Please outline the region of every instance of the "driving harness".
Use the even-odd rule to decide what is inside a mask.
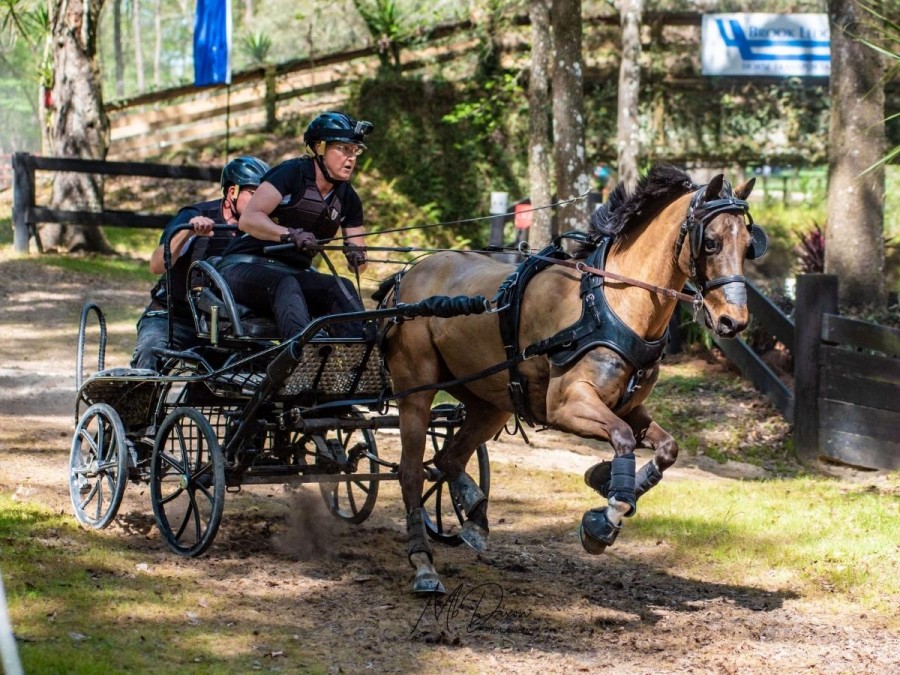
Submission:
[[[553,264],[552,259],[564,260],[571,257],[560,248],[558,239],[536,256],[528,258],[502,283],[494,300],[498,306],[507,306],[506,311],[500,313],[499,321],[501,335],[509,364],[509,392],[516,415],[533,427],[536,421],[530,407],[527,377],[518,370],[518,363],[533,356],[546,355],[552,364],[559,367],[567,366],[587,351],[599,346],[607,347],[617,353],[634,368],[627,385],[615,408],[620,408],[629,401],[633,393],[661,359],[668,340],[668,330],[659,340],[647,341],[639,336],[614,313],[605,296],[603,277],[586,272],[582,273],[580,293],[583,305],[581,317],[573,324],[550,337],[528,346],[522,351],[519,345],[518,330],[525,287],[536,274]],[[605,236],[596,242],[596,247],[586,259],[586,264],[599,269],[604,269],[612,237]]]

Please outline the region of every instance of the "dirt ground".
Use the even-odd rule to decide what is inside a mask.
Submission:
[[[436,563],[451,596],[442,609],[407,594],[411,573],[404,554],[403,512],[396,484],[384,483],[373,515],[358,527],[336,522],[327,512],[316,487],[253,486],[227,498],[223,524],[209,553],[196,560],[181,559],[167,552],[156,531],[146,491],[130,483],[116,522],[99,536],[118,538],[145,561],[141,572],[164,579],[187,574],[203,579],[211,596],[227,597],[232,608],[226,617],[197,609],[197,621],[254,624],[256,641],[247,669],[295,671],[330,663],[329,672],[587,672],[603,668],[622,673],[900,673],[900,638],[859,607],[803,597],[776,578],[754,578],[733,586],[710,583],[700,575],[670,571],[667,542],[643,543],[629,540],[626,528],[615,547],[597,558],[583,553],[575,529],[581,513],[595,502],[577,477],[599,457],[610,457],[603,446],[552,433],[533,434],[531,448],[509,435],[490,445],[492,473],[490,551],[483,554],[460,548],[435,547]],[[140,281],[111,288],[107,282],[13,259],[0,259],[0,484],[0,491],[69,513],[65,466],[73,420],[77,320],[84,300],[96,300],[110,316],[107,366],[125,365],[133,340],[133,321],[114,318],[143,305],[147,290]],[[666,485],[688,476],[723,482],[764,475],[762,469],[733,462],[721,465],[702,457],[683,456],[666,477]],[[289,625],[302,645],[269,641],[268,635]],[[379,452],[396,453],[396,434],[378,433]],[[95,351],[86,354],[86,370],[95,370]]]

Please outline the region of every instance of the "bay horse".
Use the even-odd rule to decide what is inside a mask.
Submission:
[[[625,517],[634,515],[638,498],[658,483],[679,452],[676,441],[652,419],[644,404],[657,379],[671,317],[687,280],[696,284],[695,312],[702,311],[706,325],[720,337],[731,338],[747,326],[748,314],[743,262],[765,252],[766,234],[751,220],[746,199],[753,187],[754,178],[734,189],[720,173],[702,188],[676,167],[654,166],[630,195],[620,185],[591,217],[589,233],[567,235],[580,243],[571,257],[557,242],[516,268],[475,252],[443,252],[431,255],[383,285],[390,302],[414,303],[429,297],[449,294],[483,295],[505,306],[502,311],[454,318],[429,318],[400,322],[388,330],[383,347],[395,391],[417,390],[398,399],[402,451],[399,474],[407,519],[408,556],[416,571],[412,584],[413,593],[444,593],[425,532],[421,504],[425,447],[435,382],[466,406],[465,422],[436,458],[435,465],[447,479],[451,496],[467,516],[459,536],[476,550],[485,551],[488,536],[487,499],[464,468],[477,447],[498,433],[513,414],[529,422],[612,444],[614,459],[594,465],[585,475],[585,482],[606,498],[606,504],[584,513],[579,530],[581,543],[589,553],[599,554],[615,541]],[[653,459],[636,471],[634,449],[639,446],[654,450]]]

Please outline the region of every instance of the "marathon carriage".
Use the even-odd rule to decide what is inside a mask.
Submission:
[[[128,482],[147,483],[156,524],[169,548],[182,556],[199,556],[211,545],[220,524],[225,496],[250,483],[317,483],[329,511],[340,520],[361,524],[374,509],[381,480],[398,480],[398,464],[378,456],[376,431],[399,428],[390,378],[378,343],[378,325],[426,315],[482,312],[487,308],[483,298],[431,298],[425,303],[321,317],[291,341],[279,342],[273,321],[253,316],[233,300],[230,290],[210,260],[191,265],[189,299],[197,332],[204,344],[186,351],[161,351],[166,363],[161,372],[123,368],[104,369],[106,327],[101,308],[89,302],[82,311],[77,355],[75,428],[69,463],[69,489],[75,516],[87,528],[102,529],[114,520]],[[429,485],[423,496],[427,530],[433,539],[452,545],[461,543],[457,532],[466,514],[454,503],[432,458],[424,463],[423,474]],[[440,452],[466,417],[462,405],[443,404],[433,407],[428,435],[434,455]],[[94,312],[100,324],[98,371],[83,380],[83,358],[88,317]],[[367,337],[336,339],[311,338],[324,328],[341,321],[364,321]],[[481,490],[489,492],[488,450],[482,443],[476,454]],[[167,244],[165,252],[167,271],[172,267]]]

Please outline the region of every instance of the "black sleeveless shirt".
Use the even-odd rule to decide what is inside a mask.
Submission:
[[[308,156],[285,161],[269,171],[263,178],[263,182],[269,182],[282,196],[281,202],[270,214],[271,219],[278,224],[290,228],[299,228],[313,233],[320,240],[336,237],[339,229],[363,226],[362,204],[359,196],[349,183],[342,182],[324,198],[317,188],[314,160]],[[263,248],[278,243],[259,239],[244,233],[230,243],[223,255],[246,254],[278,259],[292,266],[302,269],[310,267],[314,256],[294,249],[269,254],[263,253]]]

